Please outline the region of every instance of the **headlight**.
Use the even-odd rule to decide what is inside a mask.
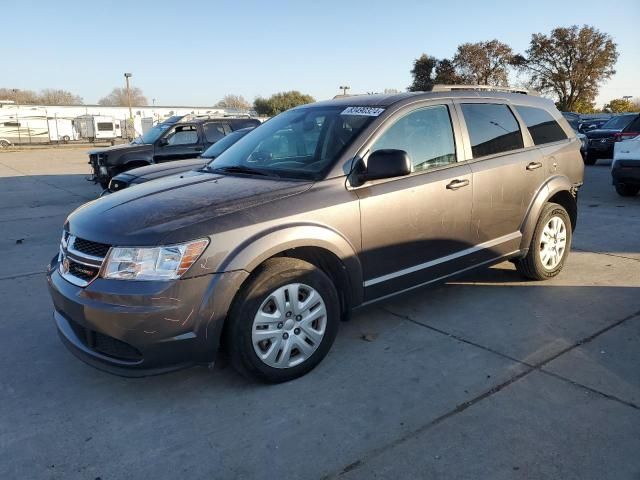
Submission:
[[[209,243],[207,239],[203,239],[182,244],[160,247],[147,248],[129,247],[112,247],[102,273],[103,278],[129,280],[167,280],[180,278],[193,264],[201,255]]]

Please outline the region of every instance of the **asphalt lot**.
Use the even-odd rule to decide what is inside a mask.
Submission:
[[[350,322],[343,323],[334,348],[318,368],[304,378],[283,385],[267,386],[246,382],[222,361],[214,369],[196,368],[156,377],[126,379],[103,373],[83,364],[63,348],[54,329],[44,275],[45,264],[56,252],[64,217],[74,208],[98,195],[99,189],[85,180],[88,170],[83,149],[0,152],[0,276],[0,479],[59,479],[202,478],[406,478],[453,479],[640,479],[640,198],[619,198],[610,183],[607,161],[586,169],[586,185],[581,191],[578,227],[566,269],[557,279],[543,283],[524,282],[507,262],[436,288],[419,290],[358,312]]]

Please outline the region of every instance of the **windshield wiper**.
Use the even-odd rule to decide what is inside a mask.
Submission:
[[[207,170],[211,172],[234,173],[256,175],[269,176],[280,177],[276,174],[271,172],[268,173],[262,170],[250,167],[244,166],[228,166],[224,167],[215,168],[207,167]]]

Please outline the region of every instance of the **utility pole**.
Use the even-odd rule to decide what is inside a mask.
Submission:
[[[339,89],[343,90],[343,95],[347,96],[347,90],[350,90],[351,87],[349,86],[340,86]]]
[[[132,73],[124,73],[124,75],[126,82],[127,98],[128,102],[129,114],[129,124],[130,130],[131,131],[127,132],[129,137],[132,139],[131,134],[134,129],[133,128],[133,119],[131,103],[130,87],[129,78],[132,77]]]

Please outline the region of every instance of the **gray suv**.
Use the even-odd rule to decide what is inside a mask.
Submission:
[[[443,281],[476,268],[510,259],[525,277],[541,280],[557,276],[566,261],[577,216],[577,191],[584,180],[580,144],[570,126],[550,101],[534,95],[470,87],[457,89],[438,87],[431,92],[347,97],[290,109],[256,128],[200,171],[160,179],[98,199],[77,209],[65,221],[59,253],[49,267],[48,280],[59,337],[78,357],[99,368],[130,377],[212,362],[222,346],[239,372],[262,381],[279,382],[299,377],[314,368],[329,351],[341,321],[353,309],[417,287]]]

